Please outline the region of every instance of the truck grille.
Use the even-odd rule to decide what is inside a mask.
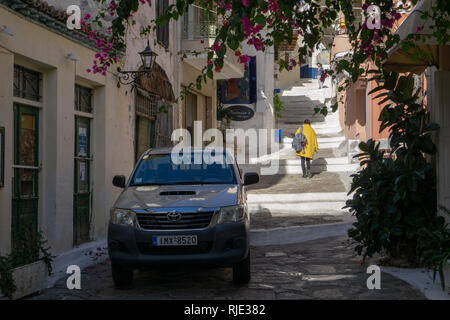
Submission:
[[[138,248],[140,253],[146,255],[170,255],[175,254],[173,255],[180,254],[201,254],[208,253],[211,251],[213,243],[212,241],[203,241],[205,242],[200,242],[195,246],[154,246],[150,243],[137,243]]]
[[[167,217],[167,213],[138,213],[136,214],[138,222],[141,228],[148,230],[182,229],[186,229],[205,228],[209,225],[214,214],[214,211],[206,211],[202,212],[181,212],[181,219],[177,221],[170,221]]]

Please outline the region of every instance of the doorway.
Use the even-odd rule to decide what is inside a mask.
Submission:
[[[38,210],[39,192],[38,188],[39,182],[39,137],[38,133],[39,129],[39,109],[19,104],[14,104],[14,163],[13,167],[14,173],[13,181],[12,218],[12,246],[13,250],[19,242],[20,235],[20,231],[24,226],[29,231],[37,233],[38,227]]]
[[[75,116],[75,142],[74,165],[74,244],[78,245],[82,243],[90,241],[91,209],[90,164],[91,159],[90,152],[90,125],[91,119],[79,116]]]

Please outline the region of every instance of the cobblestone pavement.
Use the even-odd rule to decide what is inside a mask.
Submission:
[[[367,274],[364,267],[360,264],[360,258],[354,255],[346,237],[333,237],[299,244],[252,247],[252,281],[245,287],[235,287],[232,283],[231,269],[177,268],[135,273],[134,289],[124,290],[115,289],[111,278],[109,261],[83,270],[81,284],[83,290],[68,290],[65,285],[66,279],[59,280],[54,288],[48,289],[30,299],[426,299],[421,293],[406,283],[385,273],[381,273],[381,290],[368,290],[366,286]]]
[[[335,157],[335,155],[332,148],[326,148],[326,149],[319,149],[319,152],[315,153],[314,158],[314,159],[325,158],[331,158]],[[293,149],[291,153],[290,151],[289,154],[284,156],[283,159],[291,160],[293,159],[298,160],[299,158],[294,151]],[[320,148],[320,144],[319,147]]]
[[[298,174],[274,175],[264,175],[260,176],[260,183],[248,187],[249,193],[261,194],[262,193],[270,193],[274,194],[279,193],[303,193],[326,192],[345,192],[346,190],[344,185],[339,177],[339,173],[329,172],[323,172],[319,174],[314,174],[312,178],[308,179],[302,178],[302,176]]]
[[[251,215],[251,229],[262,229],[283,228],[295,226],[315,225],[333,223],[341,222],[350,220],[351,216],[349,213],[343,212],[342,215],[330,215],[324,214],[306,215],[300,216],[278,215],[276,213],[272,213],[268,210],[263,210]]]

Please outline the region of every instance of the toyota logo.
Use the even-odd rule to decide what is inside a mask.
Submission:
[[[174,211],[167,213],[167,219],[171,222],[176,222],[180,220],[182,216],[180,212]]]

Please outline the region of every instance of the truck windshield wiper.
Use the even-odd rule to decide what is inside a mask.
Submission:
[[[179,181],[181,182],[171,183],[169,184],[174,185],[191,185],[208,184],[222,184],[219,182],[212,182],[194,181]]]
[[[150,186],[165,185],[169,185],[166,183],[140,183],[138,184],[130,184],[130,186]]]

